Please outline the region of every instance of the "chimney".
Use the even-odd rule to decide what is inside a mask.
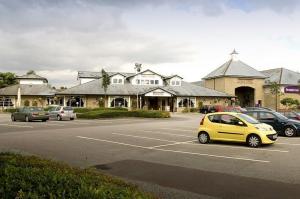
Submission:
[[[135,71],[136,73],[140,73],[142,68],[142,64],[136,63],[135,64]]]

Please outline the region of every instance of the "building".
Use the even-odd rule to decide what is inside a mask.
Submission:
[[[230,59],[219,67],[204,77],[202,82],[194,82],[199,85],[202,84],[207,88],[237,96],[237,103],[243,107],[252,106],[264,106],[276,109],[280,109],[285,108],[280,104],[280,100],[286,97],[291,97],[300,100],[299,94],[300,94],[299,90],[300,74],[296,72],[283,68],[259,71],[243,62],[238,59],[238,54],[235,50],[229,55],[231,55]],[[275,82],[280,85],[281,91],[284,94],[277,97],[270,92],[270,82]]]
[[[55,95],[56,90],[52,89],[48,84],[48,80],[45,78],[35,74],[27,74],[22,76],[18,76],[17,79],[18,84],[10,86],[0,89],[0,107],[5,108],[13,108],[23,106],[39,106],[43,107],[54,103]]]
[[[286,97],[296,99],[300,101],[300,73],[283,68],[277,68],[275,69],[260,71],[267,76],[264,87],[265,105],[265,106],[270,107],[274,109],[282,109],[286,108],[279,102]],[[270,84],[271,82],[275,82],[279,85],[280,89],[280,93],[277,97],[272,94],[270,90]]]
[[[125,107],[129,109],[133,109],[137,108],[149,110],[181,111],[185,108],[195,108],[202,104],[222,104],[230,103],[230,101],[233,96],[219,91],[199,86],[183,81],[183,78],[178,75],[166,76],[157,73],[148,69],[143,71],[140,64],[135,64],[135,73],[112,72],[108,72],[111,83],[108,87],[106,93],[102,85],[102,80],[101,73],[97,72],[79,71],[78,74],[79,85],[73,87],[57,93],[56,96],[64,99],[65,105],[77,107],[84,107],[95,108],[100,106],[111,107]]]

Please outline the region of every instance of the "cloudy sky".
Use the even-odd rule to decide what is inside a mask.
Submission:
[[[239,54],[239,59],[260,70],[278,67],[283,67],[297,71],[300,69],[300,1],[296,0],[164,0],[41,0],[0,0],[0,71],[12,71],[20,75],[29,70],[34,70],[49,79],[50,83],[57,86],[65,85],[70,86],[76,84],[76,75],[78,70],[100,71],[102,67],[108,71],[115,71],[132,72],[135,62],[142,63],[144,68],[151,69],[163,74],[178,74],[184,77],[186,81],[196,81],[229,59],[229,54],[235,47]]]

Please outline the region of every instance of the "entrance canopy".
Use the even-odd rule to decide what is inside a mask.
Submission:
[[[157,88],[146,92],[145,94],[144,92],[144,96],[149,97],[172,97],[174,94],[170,92],[160,88]]]

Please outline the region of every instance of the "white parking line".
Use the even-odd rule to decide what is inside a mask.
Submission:
[[[147,130],[141,130],[144,132],[149,132],[155,134],[171,135],[173,136],[182,137],[195,138],[195,136],[182,135],[178,134],[170,133],[159,132]]]
[[[170,144],[159,145],[151,147],[149,148],[153,148],[151,149],[156,148],[168,146],[176,145],[188,143],[193,142],[196,140],[191,140],[189,141],[181,142],[177,142]]]
[[[276,141],[276,144],[287,145],[296,146],[300,146],[300,144],[290,143],[277,143]]]
[[[161,141],[170,142],[175,143],[178,141],[173,141],[162,139],[148,137],[140,136],[133,135],[127,134],[113,133],[111,134],[117,135],[129,137],[139,138],[144,139],[154,140]]]
[[[190,132],[194,132],[192,130],[184,129],[170,128],[161,128],[159,129],[166,130],[172,130],[177,131]]]
[[[0,124],[0,126],[5,126],[14,127],[27,128],[35,128],[32,126],[19,125],[7,124]]]
[[[201,153],[197,153],[184,151],[172,150],[168,150],[156,148],[147,147],[136,145],[129,144],[120,142],[113,141],[100,139],[86,137],[80,136],[76,136],[76,137],[81,139],[92,140],[97,141],[110,143],[115,144],[132,147],[138,148],[142,148],[144,149],[160,151],[176,153],[185,154],[195,155],[200,156],[204,156],[217,158],[228,159],[238,160],[255,162],[266,163],[270,163],[270,161],[264,160],[255,159],[238,157],[228,156],[217,155]]]
[[[286,150],[272,149],[256,148],[245,147],[233,146],[220,145],[214,144],[208,144],[192,143],[182,143],[185,144],[189,144],[198,146],[207,147],[215,147],[228,148],[237,149],[250,150],[265,151],[276,152],[287,153],[290,152]]]

